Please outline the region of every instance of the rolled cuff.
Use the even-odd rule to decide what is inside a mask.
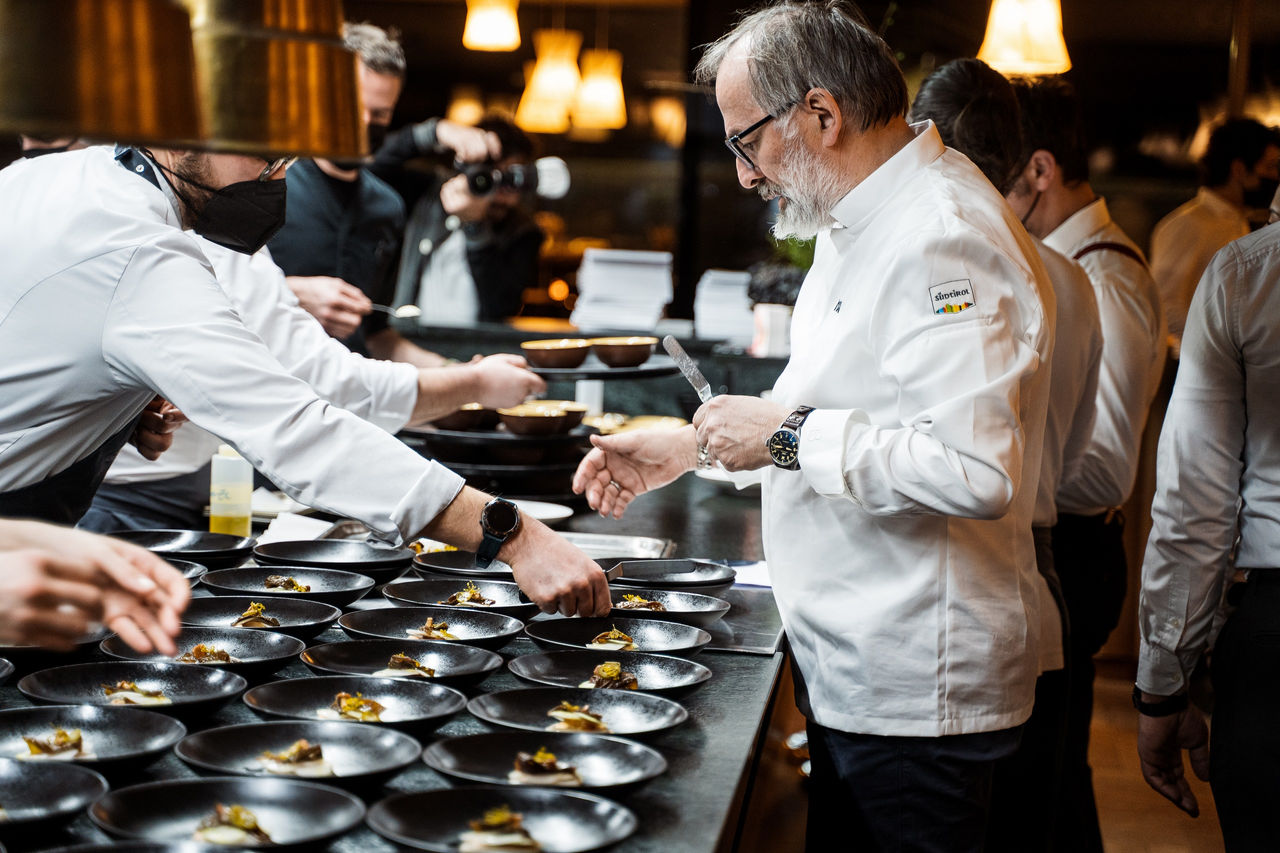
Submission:
[[[799,461],[802,474],[815,492],[828,497],[851,497],[844,470],[845,454],[850,438],[857,429],[869,425],[869,418],[864,411],[857,409],[839,410],[823,409],[811,412],[805,420],[800,431]]]
[[[1158,696],[1168,696],[1180,692],[1187,683],[1179,657],[1174,653],[1144,641],[1140,645],[1139,659],[1135,683],[1140,690]]]
[[[432,459],[425,470],[414,485],[393,510],[390,517],[399,533],[399,541],[394,541],[393,536],[374,530],[373,539],[397,546],[404,545],[420,534],[425,527],[456,498],[464,485],[464,479]]]

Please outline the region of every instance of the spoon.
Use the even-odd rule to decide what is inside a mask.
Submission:
[[[371,309],[381,311],[398,318],[418,318],[421,314],[421,309],[418,305],[408,304],[393,308],[389,306],[378,304],[372,304]]]

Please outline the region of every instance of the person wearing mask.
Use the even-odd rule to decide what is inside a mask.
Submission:
[[[1215,253],[1230,242],[1250,233],[1249,211],[1265,208],[1280,182],[1280,132],[1252,119],[1242,118],[1226,120],[1211,132],[1207,149],[1200,162],[1202,184],[1196,196],[1159,220],[1151,236],[1151,268],[1161,296],[1173,354],[1177,357],[1188,308],[1197,283]]]
[[[848,3],[781,2],[751,13],[703,53],[695,78],[713,84],[741,184],[780,204],[775,237],[817,238],[816,258],[795,302],[791,355],[768,400],[722,394],[702,406],[691,425],[676,433],[644,431],[595,438],[573,484],[602,513],[619,517],[635,497],[716,458],[730,471],[757,471],[762,478],[763,543],[776,599],[794,655],[798,702],[806,715],[812,765],[807,849],[902,849],[957,852],[983,849],[992,766],[1013,751],[1032,708],[1038,666],[1039,584],[1031,529],[1047,404],[1053,297],[1033,244],[996,190],[965,157],[946,149],[932,123],[907,125],[907,84],[891,50]]]

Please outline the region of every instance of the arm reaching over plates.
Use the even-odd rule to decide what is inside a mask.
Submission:
[[[590,506],[604,516],[622,517],[631,501],[640,494],[664,486],[697,465],[697,446],[694,428],[690,426],[675,431],[661,430],[640,430],[608,436],[591,436],[593,449],[586,455],[575,473],[572,486],[575,493],[585,494]]]

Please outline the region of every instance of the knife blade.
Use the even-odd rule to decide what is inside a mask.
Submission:
[[[698,395],[701,402],[706,403],[713,395],[709,383],[703,375],[693,360],[673,336],[668,335],[663,338],[663,347],[672,358],[683,375]]]

